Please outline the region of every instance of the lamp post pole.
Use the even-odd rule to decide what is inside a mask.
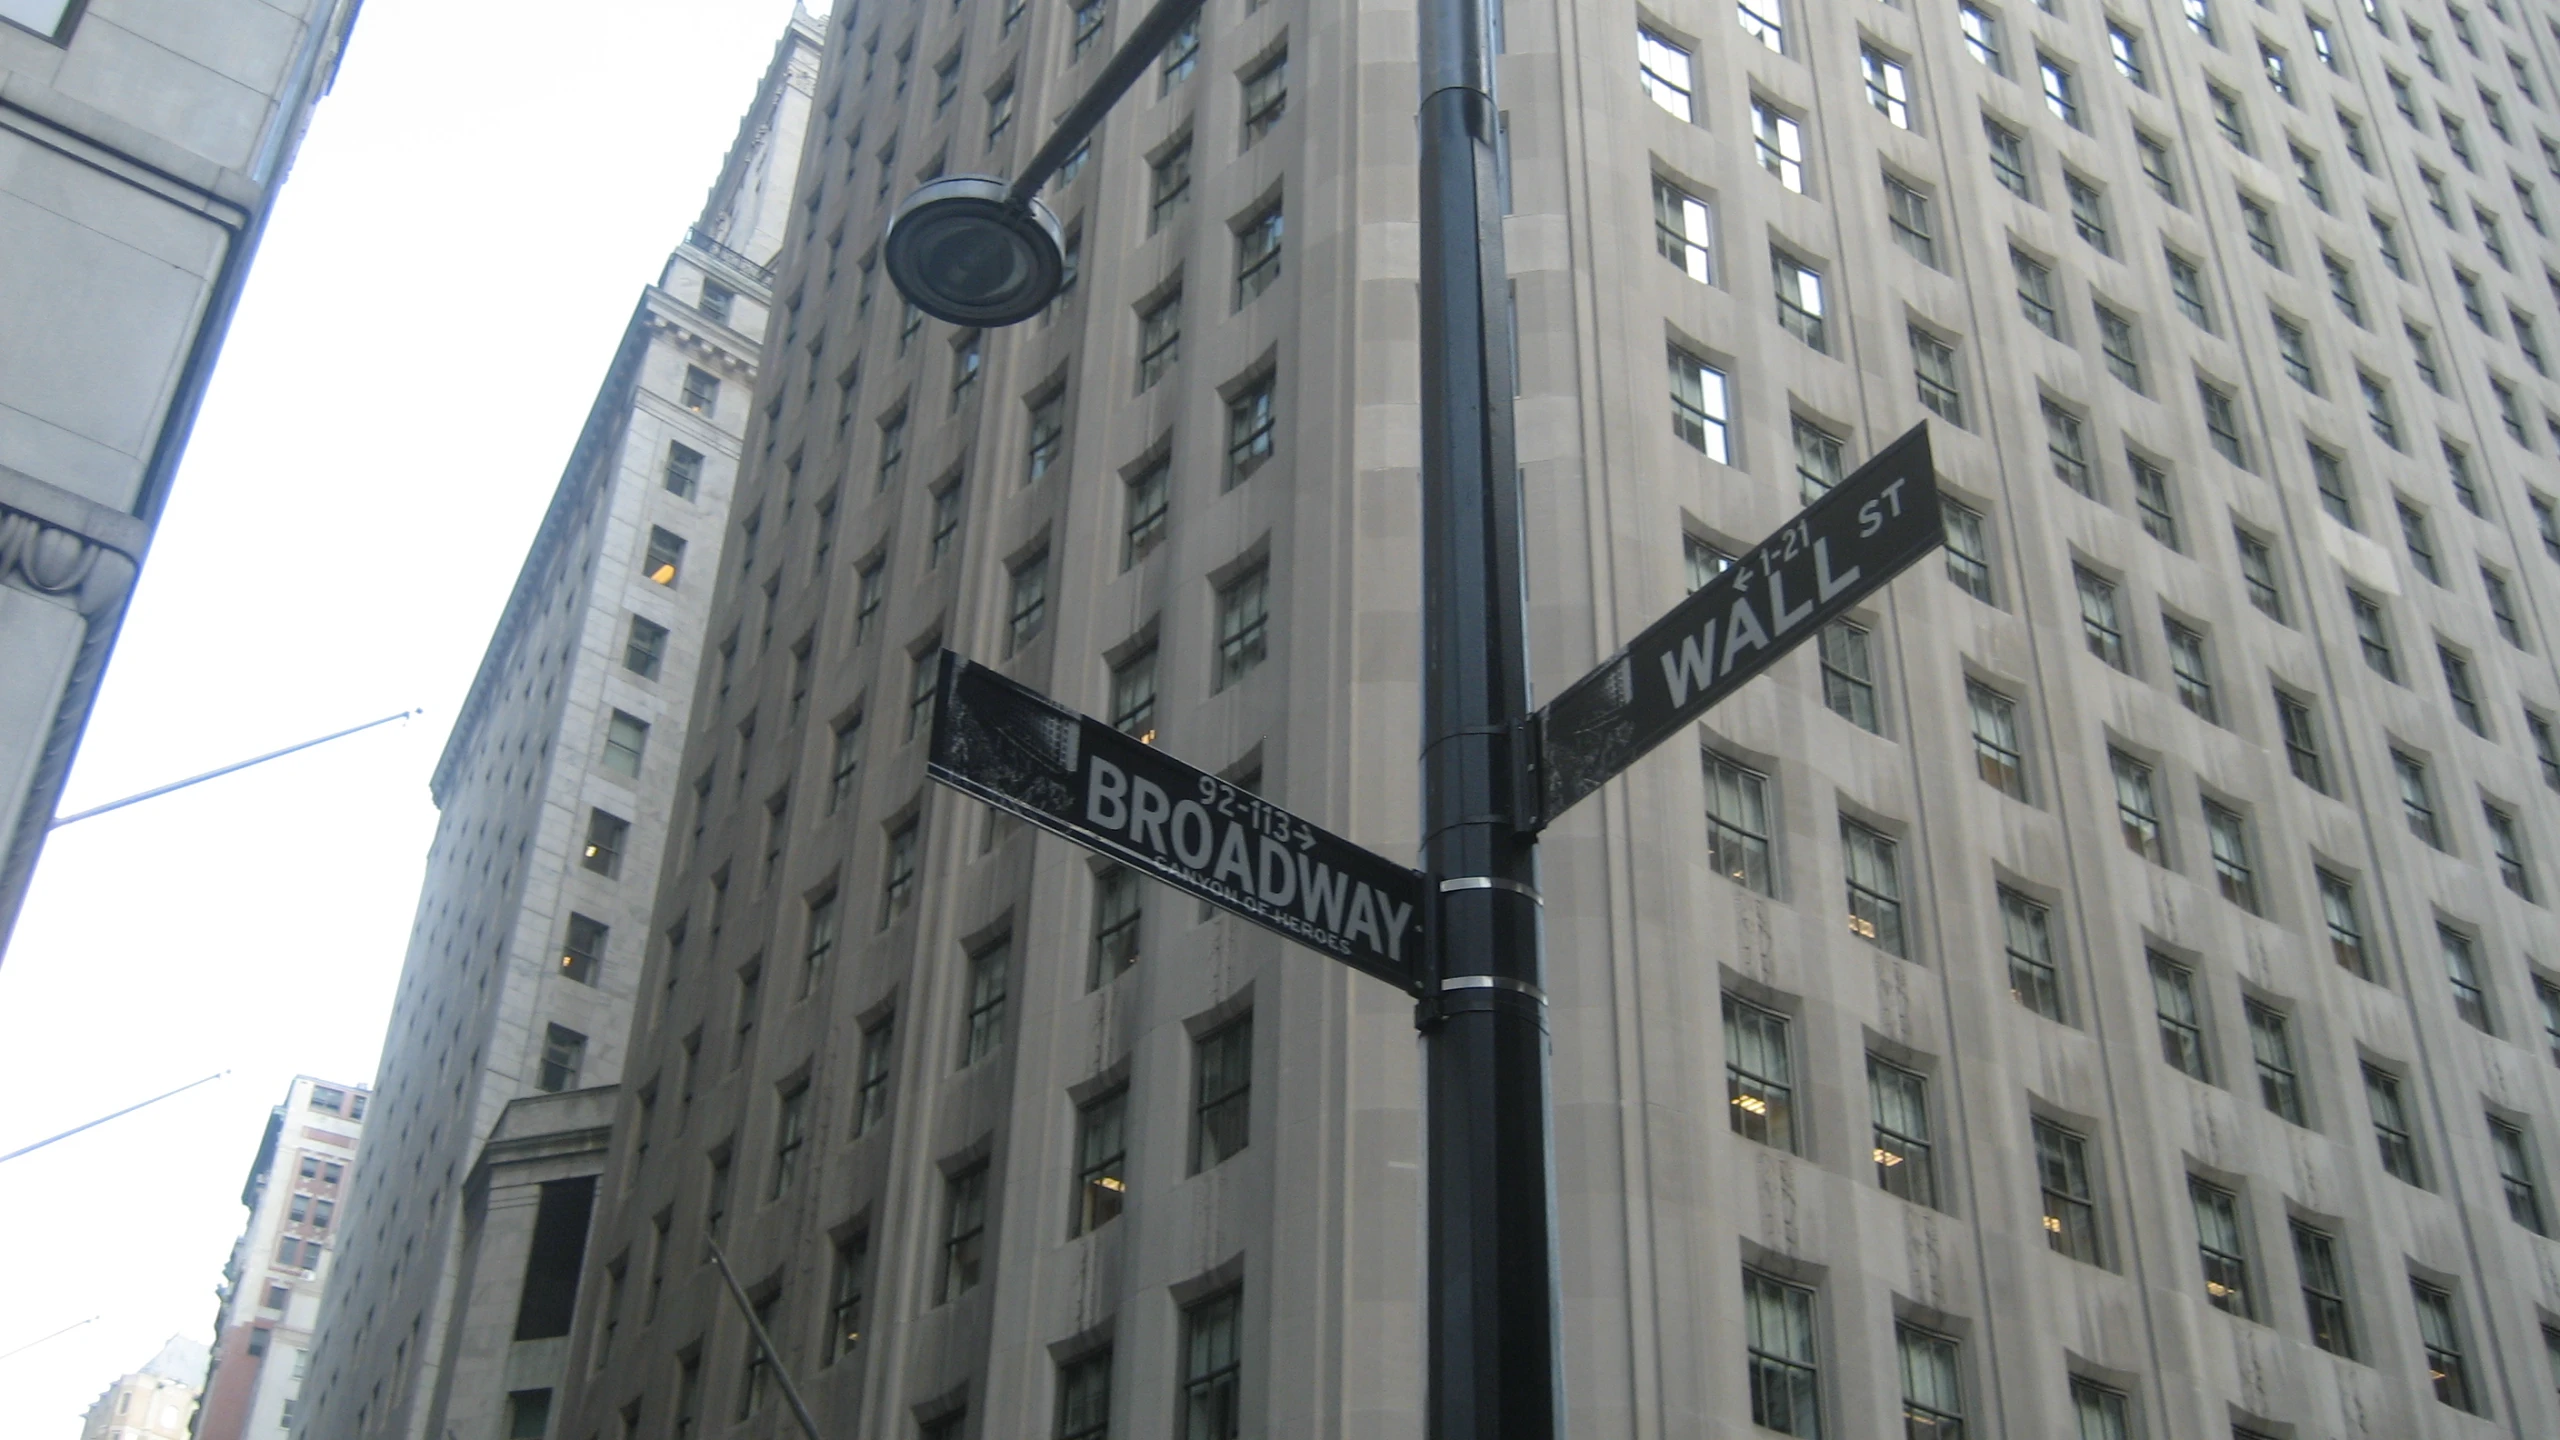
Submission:
[[[1562,1433],[1546,1002],[1536,859],[1535,758],[1530,752],[1520,489],[1513,446],[1510,316],[1500,230],[1489,14],[1484,0],[1418,0],[1423,578],[1423,903],[1430,908],[1417,1023],[1422,1035],[1426,1125],[1426,1433],[1430,1440],[1553,1440]],[[1199,7],[1202,0],[1158,0],[1014,182],[988,176],[944,176],[907,197],[893,217],[882,249],[893,284],[922,310],[952,323],[989,327],[1028,320],[1054,297],[1062,275],[1061,226],[1035,194]]]
[[[1427,1434],[1431,1440],[1550,1440],[1563,1433],[1557,1326],[1548,1042],[1535,831],[1526,814],[1534,789],[1522,722],[1529,711],[1519,483],[1513,444],[1510,307],[1502,253],[1490,26],[1484,0],[1422,0],[1419,6],[1423,612],[1423,869],[1430,902],[1428,986],[1418,1017],[1423,1034],[1427,1133]]]

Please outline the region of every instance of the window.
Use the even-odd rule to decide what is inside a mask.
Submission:
[[[585,1035],[557,1024],[548,1024],[539,1061],[536,1085],[540,1091],[556,1093],[577,1088],[587,1040]]]
[[[2369,174],[2376,173],[2361,123],[2341,108],[2333,112],[2343,137],[2344,144],[2351,158],[2359,168]]]
[[[641,574],[653,583],[672,587],[677,581],[686,547],[686,540],[661,527],[652,526]]]
[[[1738,17],[1742,30],[1774,53],[1785,54],[1783,12],[1780,0],[1738,0]]]
[[[941,1300],[948,1303],[976,1286],[980,1281],[985,1255],[987,1164],[983,1160],[949,1177],[946,1183],[945,1248]]]
[[[2239,200],[2246,233],[2252,248],[2259,258],[2272,266],[2283,268],[2282,253],[2272,214],[2263,204],[2243,194]]]
[[[1139,959],[1143,910],[1143,887],[1138,872],[1114,864],[1096,876],[1092,952],[1087,988],[1096,988],[1130,969]]]
[[[720,387],[719,379],[697,366],[688,365],[681,387],[681,402],[684,408],[697,414],[711,415],[716,408]]]
[[[1718,462],[1729,463],[1726,376],[1698,357],[1675,345],[1668,352],[1674,432],[1685,442]]]
[[[2182,204],[2175,176],[2174,162],[2165,142],[2138,128],[2134,132],[2139,157],[2144,175],[2162,199],[2173,205]]]
[[[1778,324],[1817,352],[1826,352],[1825,305],[1821,273],[1775,247],[1771,252]]]
[[[2172,550],[2182,549],[2180,535],[2165,473],[2161,468],[2137,454],[2128,451],[2126,458],[2131,479],[2134,501],[2144,533]]]
[[[2054,280],[2050,268],[2012,247],[2010,259],[2022,313],[2030,324],[2050,337],[2061,339]]]
[[[1250,1137],[1249,1116],[1252,1034],[1251,1018],[1249,1014],[1199,1038],[1195,1046],[1195,1113],[1192,1140],[1192,1174],[1210,1169],[1246,1148]]]
[[[983,367],[983,338],[981,332],[967,332],[957,340],[953,347],[954,360],[950,390],[949,413],[957,414],[974,395]]]
[[[2262,1102],[2267,1110],[2296,1125],[2306,1124],[2297,1065],[2294,1055],[2289,1017],[2274,1008],[2251,999],[2244,1004]]]
[[[2444,846],[2424,762],[2395,748],[2391,753],[2402,802],[2405,822],[2414,836],[2441,850]]]
[[[1188,200],[1191,181],[1191,142],[1186,134],[1151,162],[1149,220],[1148,234],[1154,234],[1179,213]]]
[[[1242,77],[1243,138],[1240,148],[1247,148],[1275,128],[1286,112],[1288,56],[1285,51],[1273,57]]]
[[[1987,545],[1981,514],[1957,501],[1941,497],[1941,512],[1945,530],[1946,567],[1950,580],[1967,593],[1985,603],[1992,603],[1993,597]]]
[[[2524,713],[2546,788],[2560,790],[2560,737],[2555,737],[2553,724],[2548,718],[2529,709]]]
[[[2439,644],[2438,654],[2449,697],[2457,718],[2465,727],[2479,734],[2486,734],[2485,722],[2479,705],[2468,659],[2448,647]]]
[[[2038,52],[2038,66],[2043,96],[2048,109],[2056,116],[2075,129],[2086,129],[2080,110],[2075,74],[2048,54]]]
[[[2040,405],[2047,436],[2049,461],[2056,477],[2073,490],[2095,499],[2095,486],[2086,453],[2083,423],[2078,416],[2048,400]]]
[[[1011,567],[1006,644],[1006,655],[1017,654],[1039,637],[1045,627],[1049,556],[1045,548]]]
[[[2088,651],[2118,670],[2131,670],[2119,614],[2117,587],[2113,583],[2080,566],[2074,565],[2074,576],[2085,643]]]
[[[2471,937],[2440,923],[2437,932],[2457,1015],[2467,1023],[2486,1033],[2493,1033],[2485,990],[2480,979]]]
[[[2525,857],[2524,841],[2516,816],[2502,807],[2483,800],[2483,815],[2502,883],[2515,894],[2529,901],[2536,899]]]
[[[2274,692],[2275,705],[2291,771],[2296,778],[2323,795],[2330,793],[2312,710],[2307,702],[2280,688]]]
[[[908,353],[916,336],[921,333],[925,316],[920,308],[910,301],[902,305],[900,324],[897,337],[896,354],[902,357]]]
[[[1252,217],[1236,233],[1236,305],[1240,308],[1262,293],[1281,274],[1284,221],[1282,205],[1276,201]]]
[[[1691,54],[1648,27],[1639,27],[1638,61],[1640,87],[1656,104],[1683,122],[1694,122],[1694,83]]]
[[[829,1291],[828,1328],[824,1363],[830,1363],[852,1351],[862,1339],[868,1237],[866,1231],[857,1231],[834,1243]]]
[[[890,835],[884,865],[883,898],[880,924],[883,929],[913,903],[916,880],[916,821],[910,820],[898,826]]]
[[[1058,1370],[1055,1440],[1109,1440],[1111,1415],[1110,1390],[1112,1352],[1108,1347],[1061,1363]]]
[[[2050,1247],[2058,1253],[2093,1264],[2102,1263],[2096,1206],[2085,1137],[2039,1116],[2030,1122],[2043,1205],[2043,1222]]]
[[[591,808],[586,840],[580,862],[586,869],[617,879],[630,827],[628,822],[599,808]]]
[[[2012,798],[2025,799],[2025,778],[2015,701],[1979,682],[1967,680],[1965,684],[1977,770],[1984,782]]]
[[[2203,804],[2211,857],[2219,890],[2224,898],[2253,914],[2260,914],[2260,903],[2255,881],[2245,822],[2238,813],[2208,799]]]
[[[1730,1126],[1734,1133],[1783,1151],[1796,1151],[1789,1023],[1782,1015],[1727,994],[1722,997],[1722,1019],[1726,1051]]]
[[[2416,1149],[2403,1103],[2398,1077],[2369,1064],[2361,1067],[2381,1163],[2386,1172],[2411,1185],[2422,1185]]]
[[[2333,1236],[2299,1219],[2290,1222],[2291,1235],[2311,1339],[2320,1349],[2352,1359],[2355,1353],[2341,1265]]]
[[[2323,250],[2323,265],[2335,306],[2352,322],[2361,327],[2365,325],[2351,267],[2341,257]]]
[[[1056,466],[1062,454],[1065,425],[1066,396],[1063,387],[1053,387],[1031,400],[1028,406],[1029,415],[1025,483],[1037,482]]]
[[[2147,951],[2163,1058],[2170,1066],[2198,1080],[2211,1084],[2211,1065],[2191,969],[2156,950]]]
[[[2430,333],[2422,327],[2404,321],[2404,335],[2410,346],[2413,363],[2424,382],[2438,394],[2448,394],[2438,366]]]
[[[858,1065],[859,1076],[853,1128],[856,1138],[867,1134],[887,1120],[892,1061],[893,1017],[882,1017],[862,1029]]]
[[[894,481],[904,458],[907,423],[907,412],[902,406],[880,420],[881,436],[877,466],[876,492],[885,493]]]
[[[1999,887],[1998,892],[2003,924],[2004,946],[2012,998],[2036,1014],[2059,1021],[2064,1019],[2062,995],[2052,944],[2049,909],[2006,887]]]
[[[1787,190],[1801,194],[1807,189],[1803,170],[1804,146],[1800,123],[1768,102],[1755,97],[1751,105],[1756,157],[1761,167],[1776,177]]]
[[[2463,1411],[2479,1413],[2479,1403],[2474,1397],[2450,1292],[2413,1277],[2410,1283],[2421,1337],[2424,1360],[2432,1380],[2437,1400]]]
[[[1747,1268],[1743,1276],[1751,1417],[1754,1424],[1782,1434],[1811,1437],[1820,1435],[1817,1370],[1813,1328],[1813,1291]]]
[[[1127,1090],[1122,1086],[1079,1107],[1077,1119],[1077,1181],[1070,1236],[1083,1235],[1120,1216],[1125,1206],[1128,1177],[1126,1130]]]
[[[2103,255],[2114,256],[2109,216],[2104,195],[2095,185],[2076,174],[2065,170],[2066,188],[2076,235]]]
[[[1105,0],[1080,0],[1072,9],[1071,59],[1079,58],[1099,39],[1105,18]]]
[[[1159,95],[1168,94],[1194,71],[1198,57],[1199,39],[1196,12],[1167,43],[1161,54],[1159,64],[1160,76]]]
[[[1845,473],[1844,448],[1842,439],[1799,415],[1792,415],[1791,431],[1802,498],[1808,505],[1842,481]]]
[[[2020,134],[1985,115],[1983,123],[1992,168],[1999,183],[2019,197],[2032,203],[2033,199],[2026,139]]]
[[[2294,383],[2315,394],[2320,393],[2321,387],[2309,350],[2306,335],[2302,327],[2279,312],[2271,312],[2270,318],[2277,342],[2281,361],[2288,376]]]
[[[1713,215],[1708,203],[1657,174],[1652,181],[1655,222],[1656,252],[1699,283],[1713,283]]]
[[[679,442],[670,442],[662,470],[662,481],[665,489],[681,498],[692,499],[698,488],[703,460],[702,454]]]
[[[2248,464],[2245,446],[2231,392],[2198,376],[2197,391],[2206,427],[2214,449],[2234,464],[2245,469]]]
[[[2108,49],[2115,67],[2121,76],[2138,88],[2150,89],[2144,67],[2140,40],[2115,21],[2110,20],[2107,24]]]
[[[1908,333],[1913,359],[1918,398],[1923,405],[1960,429],[1966,423],[1953,346],[1918,326],[1911,326]]]
[[[2508,313],[2510,326],[2520,350],[2537,374],[2549,375],[2548,362],[2539,343],[2538,333],[2529,316],[2511,306]]]
[[[1120,561],[1123,571],[1148,554],[1164,537],[1168,518],[1170,461],[1162,456],[1148,462],[1125,481],[1124,517]]]
[[[2378,215],[2369,212],[2369,221],[2375,234],[2378,248],[2387,266],[2396,276],[2407,280],[2408,273],[2397,242],[2396,229],[2391,222]]]
[[[1817,640],[1825,705],[1837,714],[1867,730],[1880,732],[1880,727],[1869,631],[1844,619],[1823,627]]]
[[[1850,932],[1891,954],[1907,957],[1896,843],[1885,836],[1844,816],[1840,821]]]
[[[1955,1340],[1905,1324],[1896,1324],[1896,1336],[1903,1401],[1903,1421],[1906,1440],[1962,1440],[1964,1429],[1963,1390],[1958,1346]]]
[[[2546,1052],[2555,1063],[2560,1063],[2560,985],[2536,975],[2532,983],[2541,1013]]]
[[[2347,593],[2352,619],[2364,660],[2374,672],[2389,680],[2398,681],[2395,654],[2391,643],[2386,617],[2379,602],[2351,588]]]
[[[775,1152],[768,1198],[776,1198],[785,1193],[795,1180],[807,1138],[808,1083],[803,1079],[780,1096],[775,1121]]]
[[[1268,566],[1257,564],[1244,574],[1220,587],[1216,596],[1218,647],[1215,689],[1222,690],[1242,680],[1265,660],[1268,643]]]
[[[596,984],[595,973],[601,964],[609,931],[607,924],[573,911],[567,923],[560,959],[560,972],[565,978],[584,984]]]
[[[2298,183],[2304,192],[2321,211],[2332,212],[2322,172],[2317,157],[2300,145],[2289,145],[2289,156],[2296,171]]]
[[[2233,1193],[2190,1175],[2189,1190],[2199,1236],[2199,1252],[2209,1304],[2245,1319],[2256,1317],[2237,1200]]]
[[[1995,75],[2006,75],[2005,61],[2002,51],[2002,23],[1993,15],[1967,0],[1959,6],[1960,27],[1967,52]]]
[[[1227,402],[1227,486],[1242,482],[1272,456],[1275,444],[1275,375],[1267,373],[1248,383]]]
[[[1111,676],[1111,722],[1115,728],[1140,739],[1142,743],[1153,743],[1157,691],[1157,650],[1152,643],[1112,668]]]
[[[2208,83],[2206,87],[2210,106],[2217,128],[2228,143],[2245,155],[2254,153],[2238,96],[2217,84]]]
[[[2510,438],[2520,445],[2530,445],[2522,414],[2512,387],[2501,379],[2493,378],[2488,382],[2503,425]]]
[[[1873,1152],[1879,1186],[1887,1192],[1925,1206],[1935,1206],[1932,1144],[1925,1077],[1917,1073],[1869,1054],[1867,1064],[1873,1122]]]
[[[968,957],[968,1001],[960,1065],[963,1069],[992,1054],[1003,1041],[1009,975],[1010,941],[1000,941]]]
[[[1704,757],[1710,867],[1759,894],[1773,893],[1765,776],[1708,751]]]
[[[2198,632],[2164,615],[2163,630],[2176,690],[2181,703],[2200,718],[2212,723],[2219,723],[2204,637]]]
[[[1688,592],[1693,593],[1733,565],[1733,556],[1695,535],[1684,532],[1682,538],[1684,572]]]
[[[1182,294],[1178,288],[1142,312],[1138,364],[1138,388],[1144,392],[1180,361]]]
[[[1198,1302],[1183,1311],[1182,1430],[1183,1440],[1234,1440],[1242,1434],[1241,1376],[1241,1291],[1231,1289]]]
[[[2099,333],[2102,354],[2109,372],[2116,380],[2137,394],[2146,393],[2139,357],[2139,344],[2134,320],[2102,302],[2093,302],[2093,310]]]
[[[2507,1208],[2513,1221],[2537,1234],[2547,1234],[2523,1131],[2520,1127],[2491,1115],[2487,1121],[2492,1147],[2498,1166]]]
[[[2164,838],[2160,825],[2152,768],[2121,750],[2110,748],[2109,755],[2116,794],[2121,834],[2129,850],[2156,864],[2166,865]]]
[[[1913,128],[1910,104],[1910,90],[1906,68],[1902,62],[1887,57],[1872,47],[1862,45],[1859,53],[1868,103],[1895,126],[1907,130]],[[1744,0],[1747,15],[1750,0]]]

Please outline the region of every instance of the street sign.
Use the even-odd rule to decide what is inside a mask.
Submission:
[[[1626,647],[1568,688],[1534,716],[1542,826],[1633,763],[1944,540],[1926,423],[1902,436],[1635,637]]]
[[[1357,969],[1419,995],[1425,906],[1420,874],[1319,828],[1208,772],[1202,771],[947,650],[942,650],[928,770],[932,778],[1246,918]]]

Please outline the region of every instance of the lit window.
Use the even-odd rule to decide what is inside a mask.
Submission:
[[[1871,1053],[1867,1058],[1873,1133],[1873,1153],[1879,1186],[1887,1192],[1925,1206],[1935,1206],[1931,1127],[1925,1076],[1885,1060]]]
[[[1124,1086],[1079,1107],[1077,1118],[1077,1181],[1070,1235],[1084,1235],[1118,1217],[1125,1208],[1129,1176],[1126,1135],[1127,1091]]]
[[[2188,1186],[2198,1232],[2199,1253],[2209,1304],[2243,1318],[2254,1318],[2254,1300],[2236,1198],[2231,1192],[2190,1175]]]
[[[2043,1205],[2043,1222],[2050,1248],[2069,1257],[2094,1264],[2101,1263],[2100,1240],[2094,1190],[2085,1137],[2039,1116],[2030,1122]]]
[[[1884,836],[1843,816],[1840,821],[1850,932],[1893,955],[1907,956],[1896,843]]]

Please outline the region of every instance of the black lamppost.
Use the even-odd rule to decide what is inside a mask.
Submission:
[[[1520,500],[1512,431],[1509,319],[1498,204],[1490,26],[1484,0],[1422,0],[1419,6],[1423,593],[1423,852],[1428,950],[1417,1022],[1424,1036],[1427,1137],[1427,1434],[1435,1440],[1550,1440],[1562,1433],[1545,981],[1536,860],[1535,763],[1527,738],[1528,696]],[[1159,0],[1017,178],[944,176],[909,196],[895,212],[883,246],[891,281],[919,310],[953,323],[986,328],[1030,320],[1054,298],[1063,278],[1062,226],[1035,195],[1200,6],[1202,0]]]

